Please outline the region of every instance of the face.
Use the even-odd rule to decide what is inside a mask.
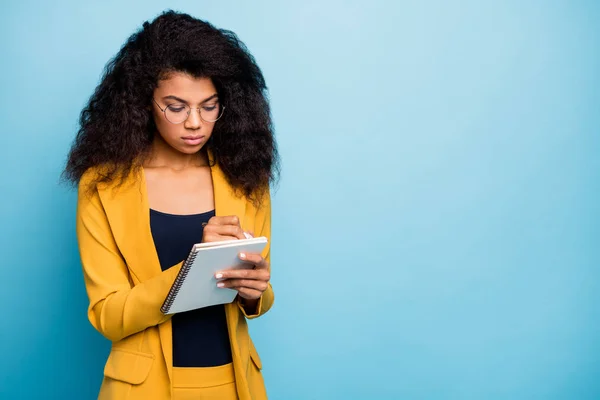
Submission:
[[[220,107],[215,87],[210,78],[196,78],[184,73],[177,72],[169,75],[168,79],[160,80],[154,94],[152,105],[154,119],[160,136],[170,147],[184,154],[193,154],[197,152],[206,144],[212,133],[215,124],[214,120],[219,116]],[[189,109],[189,116],[186,115]],[[166,110],[166,114],[161,110]]]

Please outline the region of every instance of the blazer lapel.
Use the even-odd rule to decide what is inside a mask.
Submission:
[[[155,249],[150,227],[149,208],[144,174],[142,169],[136,171],[132,171],[121,187],[115,188],[111,187],[99,188],[99,194],[111,227],[116,242],[136,283],[142,282],[155,276],[161,272],[160,263]]]

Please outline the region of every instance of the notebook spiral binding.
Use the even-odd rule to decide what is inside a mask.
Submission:
[[[198,253],[192,250],[186,260],[182,266],[180,271],[177,276],[160,310],[164,314],[168,314],[169,311],[191,267],[194,262],[196,257]]]

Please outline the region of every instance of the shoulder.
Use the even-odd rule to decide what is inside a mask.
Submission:
[[[133,167],[128,170],[118,167],[106,165],[97,165],[99,166],[90,167],[81,177],[78,184],[78,190],[80,194],[86,193],[91,194],[100,190],[113,189],[121,186],[129,182],[134,181],[139,171],[136,167]]]
[[[135,177],[135,172],[130,170],[128,174],[124,174],[122,169],[114,169],[104,165],[90,167],[82,176],[78,184],[77,201],[77,205],[78,213],[86,214],[90,212],[95,213],[102,211],[102,213],[106,212],[106,207],[114,203],[120,207],[127,201],[127,193],[131,192],[131,188],[135,188],[138,181]]]
[[[253,211],[253,213],[258,213],[262,210],[270,209],[271,203],[271,192],[269,186],[257,189],[250,197],[244,196],[247,206],[247,208]]]
[[[78,183],[78,197],[80,202],[88,200],[92,197],[97,194],[97,184],[101,178],[101,169],[98,167],[91,167],[82,175]]]
[[[78,188],[79,192],[91,189],[91,186],[95,186],[95,184],[99,179],[101,175],[101,167],[91,167],[82,175],[79,181]]]
[[[254,233],[262,236],[266,234],[264,231],[266,226],[270,225],[271,215],[271,197],[270,188],[266,187],[259,191],[255,192],[254,198],[246,199],[246,215],[250,217],[252,221],[251,224],[253,225]]]
[[[130,212],[132,205],[138,205],[140,196],[139,187],[138,170],[131,170],[126,173],[121,169],[116,170],[103,166],[95,166],[87,170],[80,179],[78,186],[77,207],[78,213],[83,217],[91,215],[102,215],[119,210],[118,214]]]

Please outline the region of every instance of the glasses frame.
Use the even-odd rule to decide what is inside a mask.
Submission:
[[[167,110],[169,106],[167,105],[163,110],[156,100],[152,97],[152,99],[157,106],[163,113],[165,117],[165,118],[169,123],[177,125],[186,122],[190,115],[192,110],[198,110],[199,115],[201,120],[207,123],[214,123],[218,121],[223,115],[226,106],[222,106],[219,102],[219,106],[221,107],[221,111],[219,117],[215,120],[212,121],[204,119],[202,116],[201,107],[199,108],[193,108],[186,104],[188,108],[188,110],[186,118],[182,121],[177,123],[170,121],[166,115],[166,110]]]

